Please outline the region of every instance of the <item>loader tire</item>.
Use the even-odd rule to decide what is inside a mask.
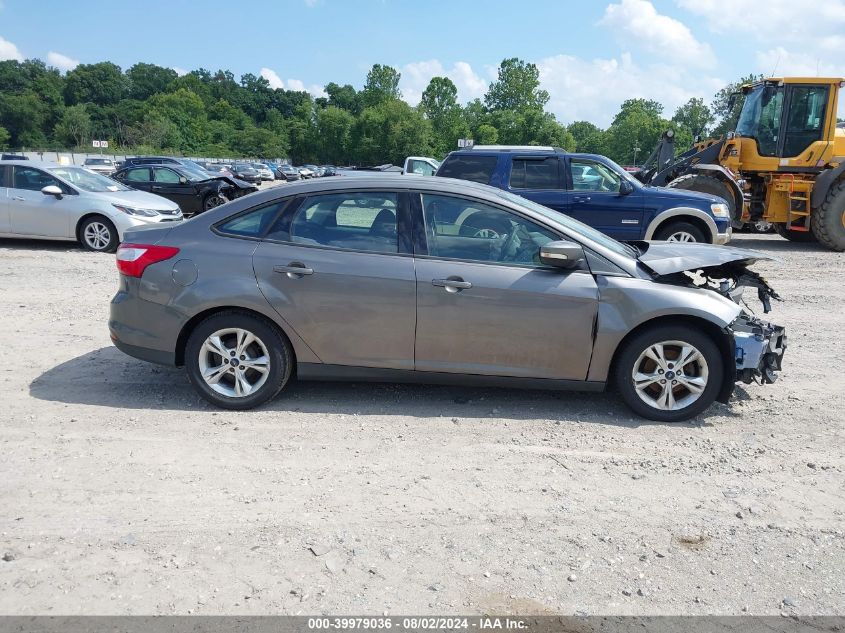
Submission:
[[[742,209],[737,210],[736,203],[733,193],[727,184],[722,180],[716,177],[701,173],[694,173],[681,176],[668,183],[667,187],[710,194],[723,198],[727,203],[734,228],[741,226],[740,217],[742,213]]]
[[[787,229],[785,223],[778,223],[774,225],[776,233],[791,242],[800,243],[808,243],[815,242],[817,238],[812,231],[799,231]]]
[[[811,224],[812,230],[819,242],[828,249],[839,252],[845,251],[845,181],[840,180],[830,189],[821,206],[814,211]]]

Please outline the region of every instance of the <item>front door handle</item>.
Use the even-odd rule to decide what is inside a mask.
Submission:
[[[25,198],[20,196],[13,196],[12,199],[18,201],[25,201]]]
[[[462,290],[472,288],[472,283],[465,281],[459,277],[451,277],[446,279],[433,279],[431,282],[433,286],[445,288],[446,291],[452,293],[456,293]]]
[[[291,262],[288,266],[280,265],[273,266],[273,271],[277,273],[287,274],[288,277],[292,279],[298,279],[305,275],[312,275],[314,272],[312,268],[308,268],[302,262]]]
[[[572,199],[577,203],[590,202],[591,198],[590,196],[577,196]]]

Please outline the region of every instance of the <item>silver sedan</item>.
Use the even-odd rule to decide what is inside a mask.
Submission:
[[[280,392],[291,379],[405,381],[598,391],[612,385],[634,412],[657,421],[678,421],[700,414],[716,400],[727,402],[737,381],[773,382],[787,344],[784,329],[746,313],[736,301],[748,284],[766,303],[777,294],[749,267],[761,254],[720,246],[654,242],[625,245],[569,217],[501,190],[464,181],[374,176],[356,179],[328,178],[271,189],[218,207],[180,226],[128,233],[116,256],[121,285],[111,304],[110,333],[117,348],[147,361],[187,367],[188,378],[202,397],[223,408],[246,409],[263,404]]]
[[[177,204],[160,196],[132,189],[107,177],[81,167],[29,161],[3,161],[0,165],[0,237],[32,238],[79,241],[87,250],[113,252],[127,230],[144,226],[163,224],[170,226],[182,220],[182,214]]]

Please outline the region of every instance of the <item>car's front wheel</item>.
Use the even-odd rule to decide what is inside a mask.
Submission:
[[[201,322],[189,336],[185,350],[185,364],[189,380],[203,398],[219,407],[235,410],[251,409],[268,401],[278,394],[288,381],[292,372],[293,357],[289,343],[281,333],[268,321],[249,314],[232,311],[212,316]]]
[[[615,384],[624,402],[636,413],[646,418],[663,422],[676,422],[686,420],[700,414],[714,402],[723,380],[724,372],[722,357],[715,343],[709,336],[688,325],[652,327],[636,335],[626,343],[617,358],[615,369]]]
[[[218,192],[210,194],[204,199],[203,204],[203,210],[207,211],[222,205],[226,203],[228,200],[224,194]]]
[[[119,235],[113,223],[105,217],[101,216],[93,216],[86,219],[79,227],[79,238],[84,248],[91,251],[100,252],[112,252],[116,251],[119,241]]]
[[[693,242],[704,243],[708,242],[703,232],[696,226],[688,222],[680,221],[672,222],[660,227],[654,236],[654,240],[663,240],[673,242]]]

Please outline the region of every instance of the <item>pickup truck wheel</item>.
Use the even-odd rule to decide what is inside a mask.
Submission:
[[[701,413],[713,403],[722,385],[724,371],[722,357],[714,341],[700,330],[684,325],[649,328],[636,335],[626,343],[618,355],[614,369],[614,378],[617,390],[625,403],[640,416],[662,422],[676,422],[689,419]]]
[[[831,250],[839,252],[845,251],[845,181],[839,180],[829,191],[823,203],[814,213],[811,225],[813,232],[821,244]]]
[[[671,221],[666,224],[661,226],[656,232],[654,236],[654,240],[663,240],[673,242],[689,242],[708,243],[709,241],[698,227],[688,222],[680,221]]]
[[[812,231],[799,231],[787,229],[785,223],[777,223],[775,227],[776,232],[782,237],[792,242],[801,243],[808,243],[816,241],[816,237]]]

